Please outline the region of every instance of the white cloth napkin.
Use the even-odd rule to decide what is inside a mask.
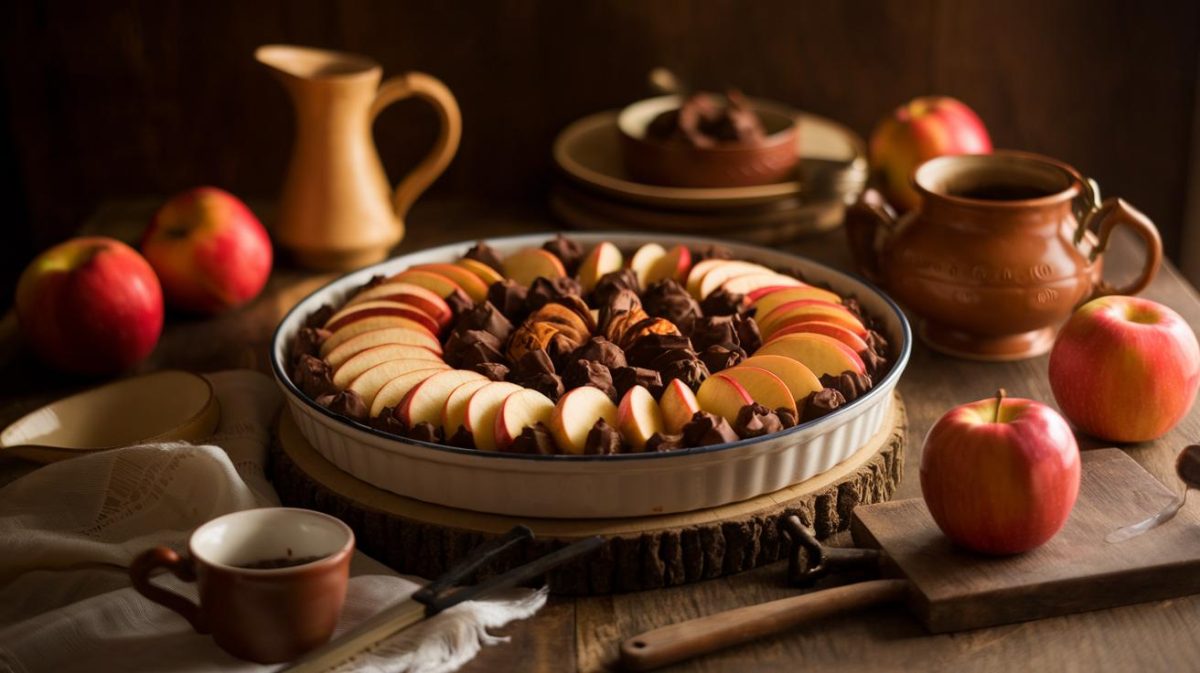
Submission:
[[[280,404],[279,392],[267,377],[248,370],[209,375],[221,405],[221,424],[206,446],[178,443],[137,446],[94,454],[43,467],[0,489],[0,672],[75,671],[268,671],[280,668],[241,661],[222,651],[209,636],[196,634],[181,616],[140,596],[131,588],[125,568],[143,549],[166,544],[182,551],[192,530],[206,521],[231,511],[280,504],[264,473],[271,422]],[[482,645],[497,642],[486,630],[533,615],[545,602],[544,591],[516,590],[491,600],[464,603],[395,636],[337,670],[388,673],[429,673],[453,671],[474,657]],[[334,637],[409,595],[419,586],[356,552],[345,607]],[[154,581],[195,601],[196,587],[166,574]]]

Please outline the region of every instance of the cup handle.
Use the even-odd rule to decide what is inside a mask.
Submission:
[[[440,131],[433,147],[423,160],[397,185],[393,198],[394,208],[397,218],[402,220],[414,202],[446,168],[456,153],[461,139],[461,114],[455,97],[441,81],[429,75],[417,71],[389,78],[380,85],[370,110],[372,122],[383,109],[395,102],[415,96],[433,105],[440,117]]]
[[[1146,258],[1140,274],[1130,283],[1122,287],[1114,287],[1102,279],[1098,279],[1093,289],[1092,298],[1108,295],[1135,295],[1144,290],[1154,278],[1161,264],[1163,251],[1160,235],[1151,220],[1130,204],[1119,198],[1110,198],[1103,201],[1099,208],[1091,214],[1080,228],[1080,236],[1095,227],[1097,239],[1096,246],[1089,252],[1089,258],[1093,262],[1107,250],[1112,231],[1118,226],[1123,225],[1132,229],[1143,240],[1146,251]]]
[[[193,561],[189,558],[182,557],[172,549],[164,546],[159,546],[144,552],[135,558],[129,569],[129,574],[136,591],[145,597],[178,613],[190,623],[196,632],[204,634],[210,632],[198,605],[187,599],[152,583],[149,576],[155,569],[162,567],[167,569],[178,578],[184,581],[192,582],[196,580]]]

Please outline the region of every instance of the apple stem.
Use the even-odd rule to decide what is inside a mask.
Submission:
[[[1000,387],[995,395],[996,403],[995,411],[993,419],[993,423],[999,422],[999,417],[1002,404],[1003,401],[1007,395],[1006,390]]]

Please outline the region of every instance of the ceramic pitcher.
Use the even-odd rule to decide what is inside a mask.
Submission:
[[[376,61],[360,55],[295,46],[267,45],[256,50],[256,60],[270,68],[291,95],[296,115],[296,132],[292,156],[286,176],[273,238],[301,265],[318,270],[348,270],[379,261],[404,237],[406,213],[422,192],[444,171],[457,150],[461,135],[461,117],[455,98],[441,82],[427,74],[411,72],[381,81],[382,69]],[[391,103],[414,96],[432,104],[440,115],[440,132],[430,153],[392,190],[373,142],[372,126],[379,113]]]

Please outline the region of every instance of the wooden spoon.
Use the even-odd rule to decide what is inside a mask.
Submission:
[[[1189,445],[1180,452],[1176,462],[1176,472],[1185,485],[1183,493],[1157,513],[1139,522],[1121,528],[1109,534],[1105,539],[1108,543],[1118,543],[1143,534],[1154,528],[1171,520],[1185,504],[1188,491],[1193,488],[1200,489],[1200,445]]]

